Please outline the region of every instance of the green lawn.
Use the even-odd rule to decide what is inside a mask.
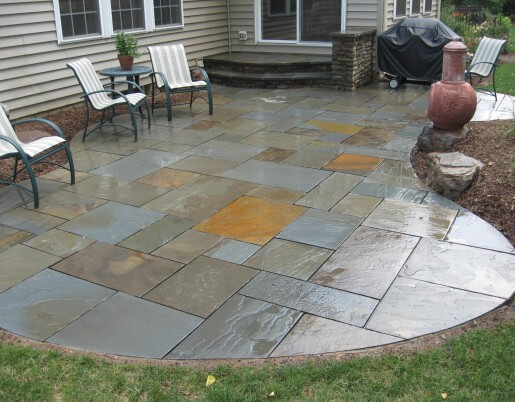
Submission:
[[[496,75],[495,79],[497,92],[510,95],[515,96],[515,63],[506,63],[501,65],[497,68]],[[479,86],[492,90],[493,88],[492,83],[488,84],[489,85]]]
[[[113,364],[90,357],[63,355],[54,351],[38,351],[30,348],[10,345],[0,345],[0,400],[90,400],[94,401],[129,400],[175,400],[196,398],[221,401],[277,399],[275,400],[404,400],[409,401],[442,400],[442,393],[447,394],[447,400],[509,401],[515,399],[515,320],[494,330],[474,330],[447,342],[440,348],[407,356],[387,355],[376,358],[362,358],[338,362],[305,363],[297,366],[291,365],[235,369],[224,366],[211,370],[163,367],[129,364]],[[209,389],[205,385],[207,374],[213,374],[217,380]]]

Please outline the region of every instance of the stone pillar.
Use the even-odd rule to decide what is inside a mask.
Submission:
[[[332,42],[332,79],[333,85],[343,90],[350,91],[366,85],[373,81],[374,73],[373,67],[374,45],[376,30],[366,30],[364,31],[356,31],[338,32],[331,34]]]

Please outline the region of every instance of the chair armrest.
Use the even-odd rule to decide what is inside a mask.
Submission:
[[[118,81],[118,80],[102,85],[105,87],[122,83],[125,83],[137,88],[141,93],[144,93],[143,89],[139,85],[134,82],[125,80],[121,81]]]
[[[16,150],[21,155],[23,159],[28,159],[28,157],[25,153],[23,149],[18,142],[17,142],[11,138],[3,135],[0,135],[0,140],[6,141],[7,142],[13,146]]]
[[[83,98],[88,97],[91,95],[101,93],[110,93],[118,95],[120,97],[122,97],[129,105],[129,101],[128,99],[122,92],[110,89],[105,89],[103,90],[98,90],[93,92],[87,93],[84,95],[80,97]]]
[[[26,119],[12,123],[13,128],[17,125],[34,122],[43,123],[49,126],[62,138],[66,140],[65,136],[62,130],[54,123],[53,122],[46,119],[36,118],[28,118],[30,119]]]
[[[193,72],[194,70],[198,70],[201,74],[203,78],[203,82],[204,80],[209,86],[210,82],[207,72],[203,68],[199,67],[195,67],[191,69],[190,72]]]
[[[163,73],[156,71],[153,72],[148,75],[151,77],[152,77],[156,75],[159,75],[163,82],[165,87],[168,88],[169,88],[169,85],[167,80]],[[157,85],[157,82],[156,83]]]
[[[466,74],[470,74],[470,70],[475,66],[481,64],[487,64],[491,65],[495,67],[498,67],[499,65],[495,63],[491,62],[481,61],[470,65],[466,71]]]

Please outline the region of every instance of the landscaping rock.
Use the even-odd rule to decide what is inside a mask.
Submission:
[[[419,136],[417,141],[417,145],[419,149],[425,152],[446,151],[450,150],[454,144],[464,139],[470,130],[466,127],[455,130],[448,130],[440,129],[433,126],[429,127],[425,127]]]
[[[436,191],[453,200],[457,199],[470,185],[484,165],[479,161],[458,152],[451,153],[432,153],[428,155],[428,164],[426,184]]]

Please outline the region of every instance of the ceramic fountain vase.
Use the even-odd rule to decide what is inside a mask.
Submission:
[[[429,98],[428,117],[433,123],[436,128],[447,130],[456,130],[460,129],[471,120],[475,112],[477,103],[476,93],[470,84],[465,81],[465,59],[467,48],[460,40],[456,39],[447,44],[443,50],[442,80],[432,84]]]

